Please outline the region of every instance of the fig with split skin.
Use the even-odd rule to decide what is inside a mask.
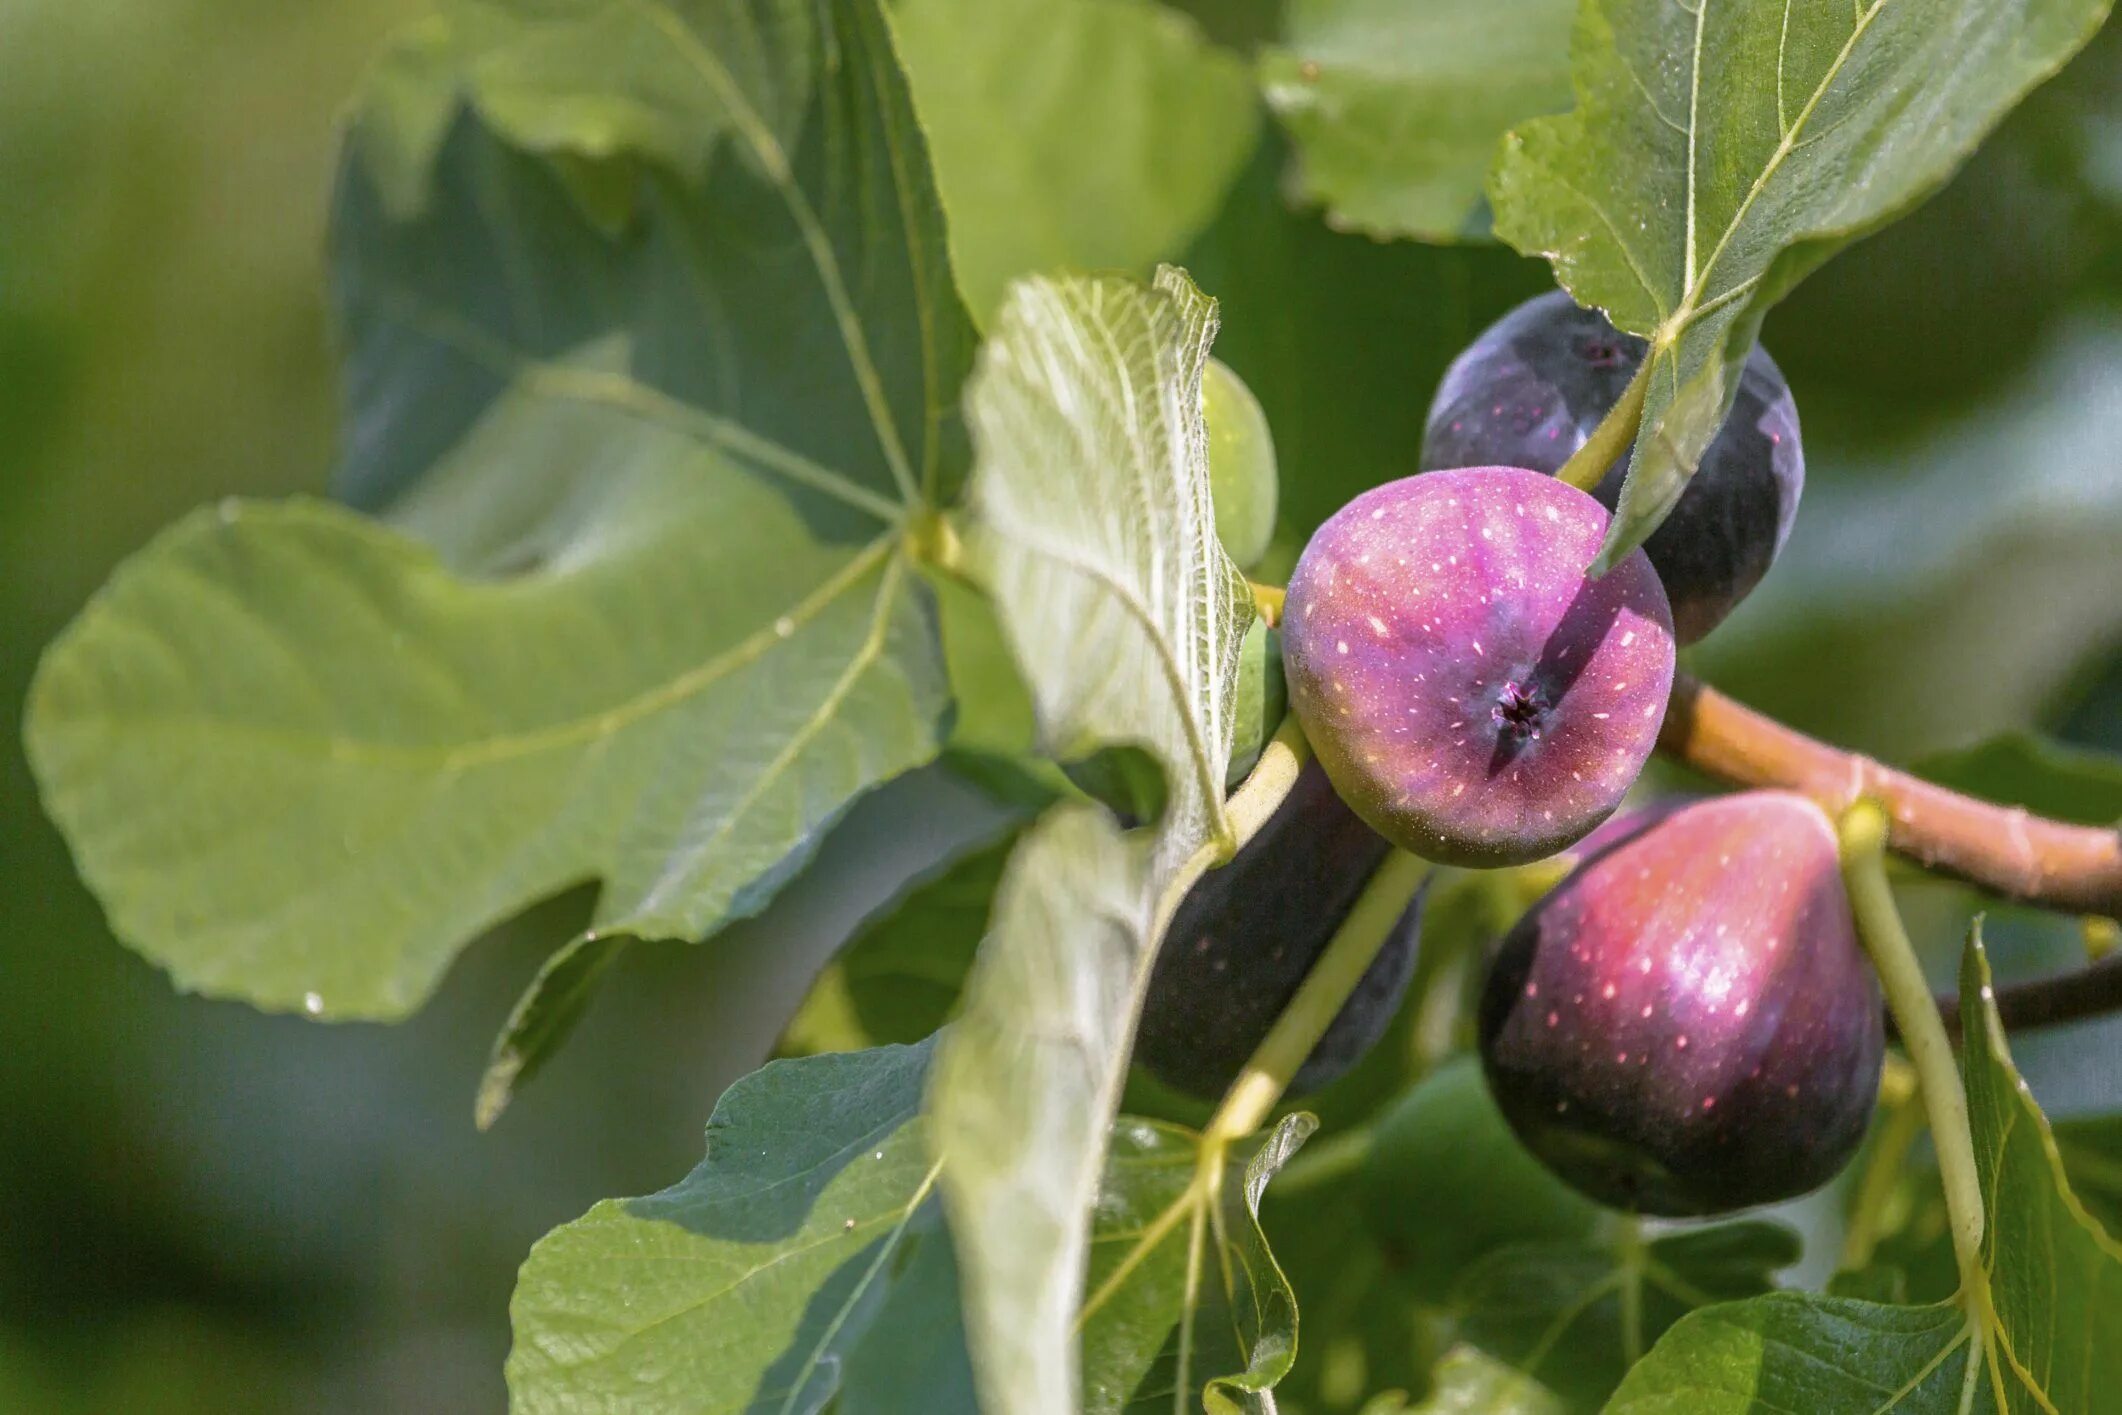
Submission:
[[[1392,848],[1342,803],[1316,762],[1306,764],[1287,798],[1229,863],[1202,876],[1179,906],[1157,956],[1138,1033],[1134,1059],[1164,1084],[1205,1100],[1222,1097],[1291,999]],[[1417,894],[1285,1093],[1293,1096],[1317,1089],[1348,1071],[1375,1044],[1397,1011],[1415,964],[1422,895]]]
[[[1520,304],[1477,337],[1444,374],[1429,414],[1419,463],[1424,470],[1504,463],[1553,474],[1577,451],[1620,398],[1645,358],[1646,340],[1616,330],[1602,313],[1578,307],[1564,291],[1554,291]],[[1804,485],[1804,462],[1796,408],[1784,376],[1758,345],[1746,361],[1730,413],[1669,516],[1643,547],[1670,598],[1678,642],[1693,643],[1714,629],[1764,577],[1790,532]],[[1624,454],[1591,493],[1610,510],[1617,507],[1628,461]]]
[[[1289,585],[1281,635],[1290,701],[1322,765],[1350,807],[1388,840],[1430,860],[1455,865],[1500,866],[1538,860],[1578,841],[1611,813],[1634,783],[1656,740],[1674,673],[1674,644],[1666,595],[1642,552],[1633,552],[1598,580],[1585,574],[1601,547],[1610,516],[1592,497],[1538,472],[1507,466],[1431,472],[1361,494],[1323,525],[1304,551]]]
[[[1885,1044],[1880,995],[1843,891],[1833,824],[1816,804],[1791,792],[1753,791],[1660,811],[1631,830],[1625,820],[1510,932],[1487,978],[1479,1018],[1482,1063],[1497,1104],[1529,1150],[1580,1191],[1613,1207],[1666,1216],[1710,1215],[1797,1197],[1834,1178],[1856,1151],[1875,1105]]]

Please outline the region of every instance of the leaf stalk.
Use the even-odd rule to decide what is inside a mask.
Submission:
[[[1884,867],[1889,817],[1877,803],[1863,799],[1842,814],[1838,829],[1845,883],[1860,937],[1873,963],[1918,1080],[1919,1090],[1930,1125],[1944,1189],[1952,1240],[1965,1302],[1987,1304],[1987,1277],[1981,1259],[1985,1212],[1966,1099],[1948,1034],[1894,900]]]
[[[1371,965],[1431,869],[1429,862],[1397,849],[1381,865],[1293,997],[1234,1082],[1204,1133],[1209,1148],[1222,1147],[1259,1129]]]
[[[1637,438],[1654,358],[1646,356],[1617,401],[1587,439],[1557,472],[1557,479],[1588,493],[1601,482],[1610,469]]]

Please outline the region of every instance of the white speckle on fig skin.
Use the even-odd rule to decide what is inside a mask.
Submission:
[[[1609,515],[1593,498],[1535,471],[1490,466],[1429,473],[1365,492],[1322,526],[1304,552],[1289,585],[1285,661],[1292,704],[1335,788],[1372,827],[1409,850],[1441,863],[1494,866],[1537,859],[1570,845],[1608,816],[1633,783],[1655,742],[1674,669],[1670,613],[1655,574],[1639,552],[1596,581],[1584,575],[1603,542]]]
[[[1603,1202],[1669,1216],[1706,1215],[1793,1197],[1831,1179],[1860,1144],[1875,1101],[1884,1040],[1878,991],[1842,890],[1833,825],[1819,807],[1794,793],[1758,790],[1666,810],[1645,828],[1622,817],[1585,848],[1575,872],[1520,921],[1498,955],[1481,1010],[1481,1053],[1498,1103],[1526,1143],[1575,1186]],[[1568,1124],[1551,1121],[1560,1101],[1568,1104]],[[1535,987],[1548,1006],[1521,1001]]]

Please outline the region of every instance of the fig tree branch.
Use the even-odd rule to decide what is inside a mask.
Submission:
[[[2007,1032],[2054,1025],[2122,1011],[2122,956],[2111,956],[2085,968],[2063,974],[1995,986],[1992,997]],[[1959,1028],[1958,997],[1948,996],[1939,999],[1948,1031],[1957,1036]]]
[[[1803,792],[1837,817],[1861,799],[1877,801],[1889,815],[1889,849],[1928,868],[1966,881],[2003,897],[2066,912],[2122,918],[2122,832],[2055,821],[1955,792],[1797,732],[1682,673],[1676,678],[1659,745],[1668,756],[1720,781],[1743,787],[1775,787]],[[2103,965],[2055,982],[2058,988],[2076,987],[2109,970]]]

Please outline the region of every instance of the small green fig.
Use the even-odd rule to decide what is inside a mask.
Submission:
[[[1226,552],[1241,569],[1251,567],[1266,554],[1275,526],[1278,502],[1277,462],[1271,431],[1259,402],[1241,378],[1221,361],[1211,358],[1204,371],[1202,397],[1217,534]]]

